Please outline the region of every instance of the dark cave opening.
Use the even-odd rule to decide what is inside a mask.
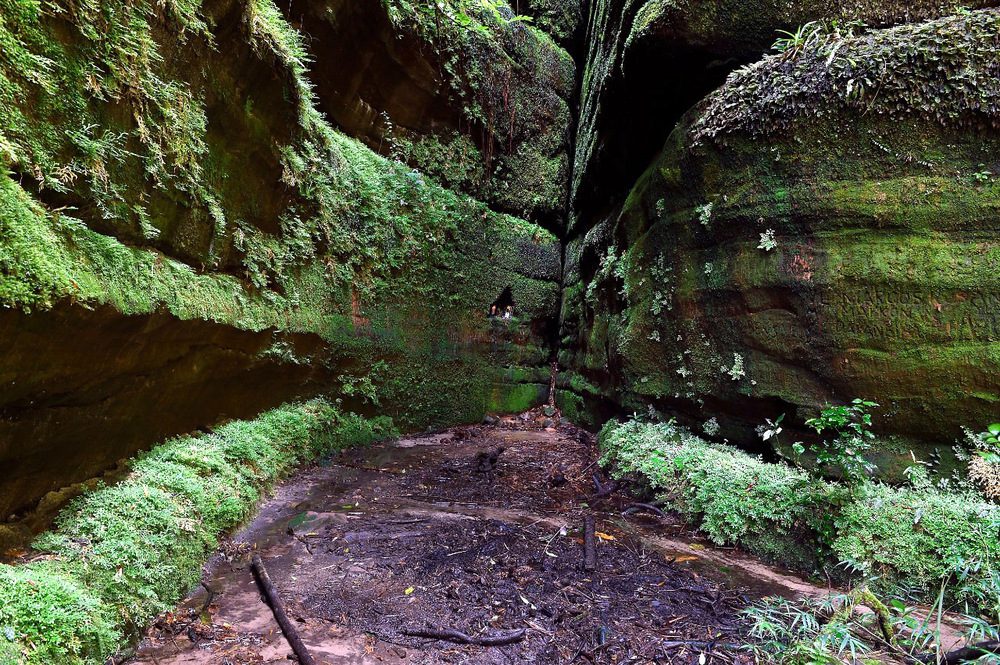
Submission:
[[[490,306],[488,315],[492,318],[500,317],[501,318],[512,318],[515,313],[515,305],[513,296],[511,286],[507,286],[498,296],[494,302]]]

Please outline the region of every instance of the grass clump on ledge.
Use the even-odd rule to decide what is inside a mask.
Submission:
[[[200,578],[202,564],[218,543],[218,538],[247,520],[265,491],[302,462],[348,446],[367,444],[396,434],[389,418],[368,419],[341,412],[321,399],[271,410],[252,421],[233,421],[204,436],[175,438],[136,458],[125,481],[81,496],[61,513],[54,530],[39,537],[34,546],[42,556],[26,564],[0,567],[0,665],[98,664],[133,639],[153,616],[175,605]]]
[[[994,617],[1000,616],[1000,507],[974,495],[945,492],[932,487],[906,488],[868,482],[851,490],[843,485],[819,479],[786,464],[768,463],[733,447],[709,443],[673,423],[609,422],[601,432],[602,464],[611,466],[613,475],[640,481],[719,545],[738,545],[755,553],[810,572],[841,562],[868,578],[875,590],[902,591],[925,598],[933,597],[944,583],[957,610]]]

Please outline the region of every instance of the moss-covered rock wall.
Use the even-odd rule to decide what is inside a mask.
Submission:
[[[578,368],[616,402],[634,409],[648,403],[686,414],[693,425],[717,416],[722,435],[748,444],[756,438],[753,427],[784,412],[799,424],[824,404],[862,396],[882,403],[876,418],[887,452],[949,448],[965,426],[979,429],[996,417],[1000,396],[1000,333],[997,302],[997,142],[1000,11],[987,9],[860,34],[825,32],[809,43],[742,68],[682,118],[651,167],[640,178],[619,211],[597,220],[582,238],[570,242],[566,268],[586,277],[567,287],[564,300],[564,363]]]
[[[307,41],[271,0],[41,2],[37,0],[3,0],[0,4],[0,262],[0,332],[6,352],[0,366],[0,465],[9,472],[0,481],[0,514],[18,516],[46,493],[96,474],[158,440],[271,408],[291,398],[324,392],[354,410],[391,415],[399,427],[411,429],[477,420],[490,408],[524,409],[545,397],[550,337],[559,299],[560,247],[556,237],[536,224],[496,211],[505,207],[476,187],[465,190],[490,200],[494,207],[450,188],[445,175],[370,148],[371,136],[335,119],[340,102],[313,72],[340,64],[325,62],[322,42]],[[531,53],[552,57],[554,81],[568,75],[565,54],[541,32],[491,15],[472,17],[474,35],[503,55],[506,39],[521,39]],[[566,102],[545,82],[524,93],[549,98],[568,127]],[[506,130],[523,137],[538,129],[535,116],[505,117]],[[514,319],[490,320],[489,306],[509,288]],[[518,93],[532,63],[507,63]],[[554,183],[529,174],[531,183],[549,191]],[[550,200],[546,215],[558,219],[560,203]],[[558,147],[544,156],[567,164]],[[398,27],[403,41],[417,27]],[[499,175],[482,186],[502,188]],[[448,92],[439,104],[455,103]]]
[[[949,3],[690,2],[649,0],[525,0],[509,4],[383,0],[274,3],[270,0],[0,0],[0,334],[8,352],[0,365],[0,463],[16,470],[0,483],[0,514],[19,516],[47,493],[92,476],[156,441],[322,392],[355,410],[391,415],[402,429],[476,420],[488,409],[520,410],[545,398],[554,346],[563,366],[561,407],[586,423],[651,403],[698,420],[718,415],[725,434],[748,442],[761,418],[862,395],[882,402],[881,431],[909,443],[948,444],[960,425],[982,426],[998,400],[994,274],[997,13],[986,0],[954,13]],[[489,318],[490,305],[510,297],[514,318]],[[786,36],[783,53],[765,54],[780,32]]]
[[[621,202],[658,151],[680,117],[698,101],[722,84],[728,72],[761,58],[778,39],[812,22],[825,24],[825,30],[850,31],[916,22],[953,13],[957,5],[946,0],[920,0],[916,2],[853,0],[832,3],[811,0],[596,0],[590,3],[572,184],[571,226],[577,236],[586,233],[600,216]],[[997,6],[997,0],[978,0],[961,4],[969,10]]]

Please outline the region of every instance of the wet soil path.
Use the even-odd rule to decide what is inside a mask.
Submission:
[[[291,650],[259,594],[248,563],[252,552],[261,555],[288,611],[317,662],[331,665],[381,663],[751,663],[750,655],[737,649],[747,641],[746,625],[739,612],[751,599],[773,594],[792,596],[823,591],[735,552],[715,549],[694,537],[676,520],[647,511],[627,511],[635,499],[620,491],[609,492],[595,460],[593,436],[571,426],[542,428],[543,415],[535,413],[485,426],[462,427],[366,449],[346,451],[320,465],[305,469],[284,483],[249,526],[224,544],[205,570],[204,584],[174,611],[158,618],[131,662],[153,665],[291,663]],[[524,640],[500,647],[473,646],[406,635],[424,629],[455,629],[475,638],[524,629]],[[587,514],[596,517],[597,570],[584,571],[583,523]]]

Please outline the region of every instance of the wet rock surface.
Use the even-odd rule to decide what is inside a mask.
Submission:
[[[752,598],[775,593],[794,595],[818,590],[734,553],[717,551],[693,540],[681,524],[650,511],[627,511],[635,499],[616,490],[599,497],[596,485],[609,486],[596,465],[592,436],[573,427],[541,428],[545,415],[539,410],[537,419],[504,418],[496,426],[471,426],[408,438],[384,446],[347,452],[291,478],[245,530],[224,546],[206,569],[205,585],[151,627],[133,663],[283,663],[291,652],[254,583],[249,566],[251,552],[261,554],[286,607],[318,663],[697,662],[703,653],[708,662],[753,662],[737,648],[747,642],[745,623],[738,612]],[[471,646],[405,634],[428,630],[456,630],[478,640],[524,629],[524,639],[501,647]],[[585,573],[582,528],[587,514],[596,517],[597,570]],[[484,471],[481,454],[501,450],[492,469]]]

